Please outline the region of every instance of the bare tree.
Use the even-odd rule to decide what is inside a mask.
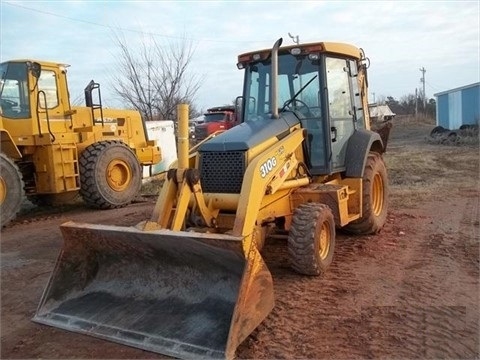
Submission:
[[[185,38],[176,42],[160,43],[155,37],[144,38],[142,42],[133,46],[128,44],[124,37],[116,34],[115,40],[120,49],[113,87],[116,93],[130,106],[138,110],[148,120],[158,119],[163,120],[176,119],[176,106],[180,103],[189,103],[192,115],[197,112],[193,103],[197,92],[200,87],[202,80],[200,75],[190,73],[189,70],[194,52],[193,44]]]

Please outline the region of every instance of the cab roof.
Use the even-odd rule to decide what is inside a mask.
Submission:
[[[2,62],[2,64],[7,63],[17,63],[36,62],[40,64],[43,68],[43,66],[48,67],[61,67],[59,66],[67,67],[71,66],[69,64],[53,62],[54,61],[49,61],[34,59],[12,59],[14,60],[9,60]]]
[[[294,48],[298,48],[302,49],[302,53],[318,52],[339,54],[348,56],[359,59],[362,57],[362,50],[359,48],[353,45],[345,43],[333,42],[316,42],[310,43],[298,44],[280,47],[278,51],[280,55],[289,52]],[[261,58],[265,58],[267,54],[271,54],[271,48],[259,50],[244,53],[238,56],[239,62],[249,61],[254,54],[261,54]]]

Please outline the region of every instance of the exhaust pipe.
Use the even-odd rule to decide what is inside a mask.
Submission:
[[[278,50],[283,42],[283,38],[279,38],[273,46],[271,54],[271,60],[272,64],[271,69],[271,94],[270,92],[272,118],[277,119],[279,118],[278,105]]]

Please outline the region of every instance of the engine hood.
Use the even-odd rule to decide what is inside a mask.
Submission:
[[[299,119],[291,112],[282,113],[279,119],[262,119],[242,123],[202,144],[199,148],[199,152],[204,152],[241,151],[245,151],[258,145],[270,138],[275,137],[280,137],[292,127],[300,123]]]

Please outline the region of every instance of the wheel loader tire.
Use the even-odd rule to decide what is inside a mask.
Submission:
[[[141,186],[141,168],[136,156],[132,150],[121,141],[110,140],[95,143],[86,148],[81,155],[79,160],[80,168],[80,195],[88,206],[101,209],[111,209],[125,206],[131,202],[139,193]]]
[[[302,274],[309,275],[320,275],[324,273],[331,263],[333,258],[335,243],[335,227],[334,218],[331,209],[326,204],[312,203],[306,203],[299,206],[294,212],[291,226],[288,238],[288,250],[290,261],[294,270]]]
[[[382,156],[378,153],[370,151],[366,164],[364,172],[362,189],[363,195],[362,201],[363,207],[363,213],[361,218],[345,226],[345,231],[356,234],[371,234],[378,233],[381,229],[386,221],[388,204],[388,181],[386,168]]]
[[[8,157],[4,153],[0,153],[0,209],[1,225],[2,227],[6,225],[15,218],[21,207],[25,195],[24,192],[24,186],[21,173],[15,163]]]

